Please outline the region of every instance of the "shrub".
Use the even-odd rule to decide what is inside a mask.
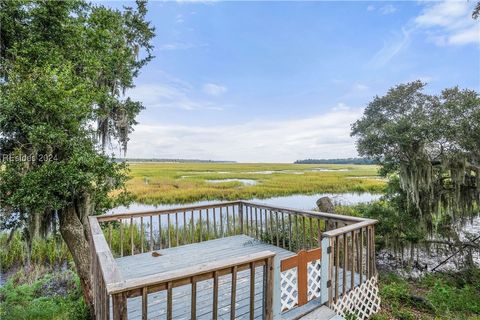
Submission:
[[[64,319],[81,320],[88,319],[89,315],[83,300],[78,278],[73,271],[66,271],[54,274],[48,274],[35,281],[31,284],[27,283],[20,283],[16,284],[13,276],[4,286],[0,288],[0,318],[3,320],[12,320],[23,319],[27,320],[56,319]],[[16,281],[21,281],[18,276]]]

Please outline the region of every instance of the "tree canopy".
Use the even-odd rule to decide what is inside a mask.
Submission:
[[[125,167],[113,161],[107,154],[108,147],[116,145],[124,151],[137,114],[143,109],[142,104],[124,96],[126,90],[133,87],[133,81],[143,66],[152,58],[150,41],[154,35],[154,30],[145,19],[146,3],[138,0],[136,8],[126,8],[122,11],[74,0],[70,1],[1,1],[0,56],[0,161],[0,212],[3,218],[16,215],[16,221],[26,226],[26,233],[31,237],[47,227],[57,211],[62,235],[73,255],[88,304],[91,300],[89,270],[88,235],[86,227],[87,216],[105,210],[110,200],[108,195],[112,190],[122,187],[126,177]]]
[[[480,96],[476,91],[456,87],[443,90],[439,95],[424,93],[426,84],[418,81],[392,87],[384,97],[377,96],[367,106],[361,119],[353,124],[351,135],[357,138],[357,148],[360,155],[377,160],[381,166],[381,171],[384,175],[399,174],[401,188],[406,192],[408,201],[428,225],[432,228],[435,215],[447,213],[453,217],[470,215],[477,210],[480,203]]]

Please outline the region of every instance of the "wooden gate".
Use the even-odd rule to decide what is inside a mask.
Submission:
[[[280,262],[281,280],[281,289],[282,293],[281,298],[282,311],[286,311],[298,306],[302,306],[312,299],[320,296],[320,290],[321,284],[320,280],[321,268],[321,248],[318,248],[310,250],[301,250],[296,255],[283,260]]]

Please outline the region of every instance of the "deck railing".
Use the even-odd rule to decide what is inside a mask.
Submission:
[[[262,267],[265,279],[262,291],[265,297],[265,302],[263,306],[263,318],[272,320],[273,280],[273,258],[275,254],[270,250],[241,257],[203,264],[167,272],[162,272],[144,277],[125,281],[113,284],[109,287],[109,293],[113,296],[114,306],[114,319],[127,319],[127,311],[125,307],[127,298],[141,297],[142,313],[142,319],[146,319],[148,312],[148,294],[164,291],[167,293],[166,319],[173,319],[173,288],[190,286],[190,319],[197,319],[197,283],[213,279],[212,309],[211,311],[212,319],[218,319],[219,285],[219,277],[231,274],[231,288],[230,319],[236,319],[235,309],[237,285],[237,275],[239,271],[249,270],[250,284],[255,284],[256,269]],[[253,315],[255,304],[254,298],[256,294],[254,285],[249,285],[249,296],[251,300],[249,313]]]
[[[327,249],[328,259],[327,257],[329,267],[327,276],[329,280],[327,283],[329,304],[337,303],[340,297],[346,294],[362,283],[376,274],[375,259],[375,251],[374,230],[375,220],[366,220],[360,222],[336,229],[328,231],[323,234],[324,240],[324,245]]]
[[[171,296],[172,288],[178,285],[191,285],[192,289],[200,279],[214,279],[214,285],[220,274],[235,274],[240,269],[260,265],[265,266],[264,272],[269,282],[265,282],[264,310],[264,318],[271,319],[273,306],[265,300],[271,298],[269,288],[273,288],[273,272],[281,272],[281,269],[273,270],[273,253],[266,253],[256,256],[239,257],[234,261],[226,260],[209,265],[179,270],[173,273],[163,272],[143,278],[125,281],[119,271],[114,258],[236,235],[244,234],[270,244],[294,252],[309,252],[310,258],[303,263],[311,263],[317,260],[322,269],[317,289],[310,289],[307,300],[304,296],[307,288],[297,288],[297,296],[301,290],[302,299],[296,301],[287,308],[282,306],[282,310],[288,310],[318,298],[322,303],[335,304],[341,297],[360,284],[376,274],[375,263],[374,228],[375,220],[325,213],[272,206],[245,201],[236,201],[214,204],[129,213],[121,213],[90,217],[92,256],[92,270],[94,289],[96,319],[127,319],[127,298],[142,297],[142,318],[147,319],[148,294],[159,291],[167,291],[167,295]],[[307,279],[304,283],[300,281],[296,286],[308,286],[311,281]],[[172,319],[172,310],[170,305],[167,314],[167,319]],[[191,316],[195,315],[194,307],[193,300]],[[254,301],[249,305],[254,309]],[[212,317],[217,315],[212,310]],[[215,290],[212,300],[215,301]],[[171,303],[171,298],[166,301]],[[316,259],[313,255],[319,255]]]

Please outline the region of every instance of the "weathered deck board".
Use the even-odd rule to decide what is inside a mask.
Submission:
[[[278,247],[260,242],[250,237],[243,235],[234,236],[156,251],[162,255],[154,258],[150,253],[139,254],[116,259],[120,271],[125,279],[130,279],[154,274],[160,272],[175,270],[201,263],[216,261],[228,258],[241,256],[267,250],[277,253],[277,257],[281,259],[294,255],[294,253]],[[236,319],[249,319],[249,306],[250,270],[245,270],[237,273],[236,307]],[[213,280],[208,280],[197,283],[197,319],[212,319],[212,312]],[[186,285],[173,289],[173,319],[190,319],[191,285]],[[231,274],[219,278],[218,319],[230,319]],[[166,304],[167,296],[165,291],[148,294],[148,319],[166,319]],[[255,281],[255,318],[262,318],[263,282],[263,268],[256,268]],[[128,319],[141,319],[141,297],[128,299]]]

